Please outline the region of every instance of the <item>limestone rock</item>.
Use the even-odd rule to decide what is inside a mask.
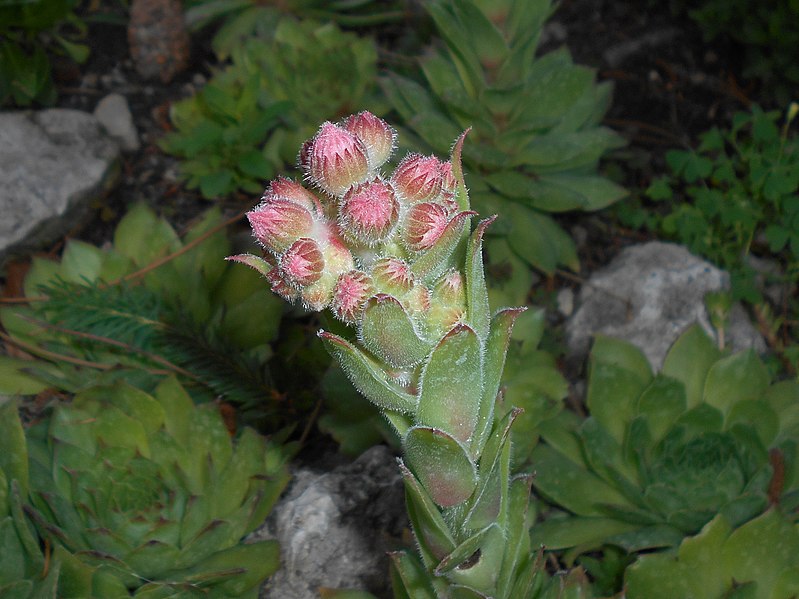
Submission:
[[[655,369],[659,369],[670,346],[687,327],[697,321],[709,335],[716,337],[705,308],[704,297],[707,292],[729,288],[729,275],[711,264],[694,256],[682,246],[660,242],[652,242],[624,249],[606,268],[594,273],[581,289],[578,302],[579,308],[567,323],[567,341],[573,357],[586,355],[592,335],[600,333],[624,339],[641,348]],[[725,340],[735,351],[753,347],[758,351],[765,351],[765,343],[739,304],[731,310]]]
[[[0,221],[0,262],[10,253],[27,251],[50,243],[75,226],[84,216],[93,200],[107,193],[118,177],[119,147],[105,133],[93,115],[81,111],[65,109],[50,109],[37,112],[0,112],[0,212],[4,216]]]
[[[353,462],[324,473],[301,468],[296,472],[289,490],[276,506],[264,526],[253,534],[256,539],[276,538],[280,544],[282,568],[264,584],[260,597],[268,599],[319,599],[319,588],[352,588],[370,591],[382,597],[389,596],[388,565],[387,551],[398,547],[397,539],[408,525],[405,513],[403,485],[396,460],[386,446],[374,446]]]
[[[123,151],[135,151],[139,149],[140,143],[127,100],[122,94],[113,93],[103,98],[95,107],[94,115],[110,136],[118,142]]]

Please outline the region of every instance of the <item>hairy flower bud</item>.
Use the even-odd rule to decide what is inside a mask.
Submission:
[[[363,143],[351,133],[336,125],[326,121],[321,127],[309,146],[301,154],[300,161],[312,181],[325,191],[333,195],[340,196],[352,186],[365,180],[368,175],[368,166],[367,151]]]
[[[434,202],[422,202],[411,207],[406,218],[403,234],[403,241],[408,248],[413,251],[423,251],[432,247],[440,237],[449,222],[447,209],[441,204]]]
[[[350,188],[341,200],[339,212],[341,228],[345,235],[356,242],[370,246],[383,241],[391,234],[399,216],[399,204],[396,198],[392,187],[379,179],[371,181]]]
[[[301,238],[291,245],[280,258],[279,263],[280,274],[286,282],[298,288],[305,287],[321,279],[325,264],[324,256],[321,249],[315,240],[307,238]]]
[[[282,176],[280,176],[271,182],[264,193],[262,200],[269,201],[278,198],[287,199],[304,207],[316,215],[321,215],[323,211],[321,204],[316,196],[299,183]]]
[[[410,267],[406,262],[398,258],[392,257],[385,257],[376,260],[372,267],[371,274],[375,283],[375,287],[381,292],[387,293],[393,295],[400,295],[409,292],[413,285],[413,276],[411,272]]]
[[[368,111],[364,111],[347,118],[343,127],[362,141],[367,151],[367,156],[370,170],[377,169],[385,163],[393,152],[396,140],[396,131],[385,122]]]
[[[427,320],[429,326],[433,327],[432,333],[437,336],[449,331],[456,323],[460,321],[465,313],[466,305],[465,285],[462,274],[456,270],[451,270],[444,274],[434,287],[432,292],[431,307]]]
[[[328,229],[326,240],[322,245],[322,254],[324,262],[324,270],[318,280],[302,289],[300,296],[305,307],[310,310],[321,311],[328,307],[333,299],[334,287],[341,274],[354,269],[354,262],[352,254],[348,247],[341,241],[334,226]]]
[[[309,235],[313,228],[313,217],[310,211],[304,207],[288,199],[275,198],[261,204],[247,214],[254,236],[265,248],[275,253],[281,253],[300,237]]]
[[[416,283],[412,287],[410,291],[400,298],[402,306],[412,315],[425,314],[431,307],[431,295],[429,289],[420,283]]]
[[[463,276],[458,270],[450,270],[443,275],[437,282],[433,290],[433,300],[450,305],[455,305],[465,307],[466,297]]]
[[[401,201],[408,205],[436,198],[441,191],[443,179],[439,160],[433,156],[426,157],[419,154],[409,154],[399,164],[391,177],[391,181],[397,191]]]
[[[355,323],[369,297],[373,294],[374,290],[372,279],[364,272],[353,269],[339,276],[338,280],[334,288],[331,309],[334,315],[341,320],[350,324]]]
[[[293,303],[297,298],[299,294],[296,289],[290,286],[283,277],[279,268],[275,267],[270,270],[265,276],[270,285],[272,292],[274,293],[286,301]]]

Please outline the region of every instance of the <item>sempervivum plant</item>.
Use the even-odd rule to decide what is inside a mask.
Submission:
[[[539,57],[535,56],[545,21],[552,11],[551,0],[504,0],[497,2],[462,0],[438,0],[425,3],[446,46],[446,51],[435,50],[420,60],[426,85],[395,74],[383,81],[388,97],[408,128],[437,153],[447,150],[448,140],[467,127],[474,127],[469,147],[464,148],[463,161],[475,179],[469,181],[473,204],[481,211],[498,212],[506,216],[494,232],[505,234],[503,241],[489,244],[488,255],[505,251],[504,241],[525,262],[549,273],[560,264],[575,268],[578,262],[573,242],[549,214],[572,210],[597,210],[625,196],[624,190],[596,173],[598,160],[605,152],[624,143],[615,132],[598,125],[610,103],[610,84],[596,84],[593,70],[574,64],[565,48]]]
[[[712,599],[746,598],[759,599],[791,599],[799,596],[799,569],[796,564],[799,553],[799,526],[777,508],[773,508],[738,528],[734,528],[721,513],[705,526],[699,534],[685,539],[677,550],[642,556],[625,574],[625,596],[629,599],[673,599],[677,597]]]
[[[632,552],[678,546],[684,537],[694,534],[720,513],[733,528],[765,512],[770,505],[778,504],[786,513],[795,515],[799,500],[799,464],[797,460],[799,386],[794,380],[772,384],[767,370],[752,350],[724,356],[697,325],[684,333],[669,351],[661,372],[653,376],[645,356],[631,344],[604,337],[597,338],[591,355],[587,402],[591,415],[587,420],[549,428],[541,434],[548,443],[539,445],[531,455],[537,471],[536,490],[563,510],[533,529],[533,540],[552,549],[571,548],[571,557],[610,544]],[[563,411],[562,423],[569,418]]]
[[[470,210],[460,159],[465,133],[455,142],[450,161],[411,153],[389,175],[379,171],[393,150],[395,133],[385,122],[364,111],[337,124],[326,122],[300,152],[300,164],[318,194],[284,178],[273,181],[260,204],[248,215],[255,236],[265,249],[265,258],[245,254],[231,258],[263,272],[277,294],[315,310],[329,308],[338,319],[353,327],[350,333],[319,332],[329,351],[339,362],[357,389],[380,409],[401,440],[403,457],[399,465],[405,482],[408,509],[419,552],[393,554],[396,596],[417,598],[456,597],[532,598],[560,592],[559,584],[550,585],[531,550],[527,530],[530,477],[511,477],[509,436],[517,411],[496,403],[511,328],[522,308],[509,308],[490,315],[481,255],[482,237],[492,219],[483,220],[470,234]],[[578,575],[562,583],[578,595],[586,591]]]
[[[276,570],[280,561],[275,541],[242,544],[240,540],[262,522],[288,480],[285,450],[246,428],[234,442],[214,404],[197,407],[174,379],[166,379],[151,395],[127,385],[93,388],[77,395],[71,403],[57,407],[50,417],[27,430],[27,446],[22,442],[17,414],[4,414],[15,420],[17,434],[0,437],[3,466],[11,464],[12,491],[20,490],[19,496],[11,496],[13,522],[29,556],[23,570],[37,580],[48,576],[48,568],[61,570],[50,588],[58,588],[56,596],[65,598],[170,597],[257,597],[259,583]],[[38,559],[34,550],[34,529],[47,551],[50,560]],[[22,509],[28,521],[20,521]],[[8,545],[3,545],[4,564]]]

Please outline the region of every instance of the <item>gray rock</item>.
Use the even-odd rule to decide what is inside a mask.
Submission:
[[[264,526],[252,534],[258,539],[276,538],[280,544],[282,568],[266,582],[260,596],[269,599],[319,599],[319,587],[363,589],[382,596],[389,596],[388,563],[386,552],[399,546],[396,540],[408,525],[405,513],[403,485],[396,460],[386,446],[375,446],[354,461],[324,474],[303,468],[295,472],[291,487],[275,508]]]
[[[119,148],[104,132],[95,118],[90,114],[75,110],[51,109],[38,112],[0,112],[0,215],[0,262],[13,252],[26,252],[50,243],[72,228],[84,218],[93,200],[107,193],[118,177]]]
[[[137,151],[140,147],[138,134],[134,125],[132,115],[126,98],[122,94],[112,93],[102,99],[95,108],[94,115],[107,132],[119,143],[123,151]]]
[[[587,352],[591,337],[595,334],[600,333],[624,339],[641,348],[655,369],[659,369],[670,346],[687,327],[698,322],[709,335],[716,337],[705,308],[704,297],[707,292],[729,288],[729,275],[707,262],[692,255],[682,246],[659,242],[651,242],[625,249],[608,267],[594,273],[580,291],[577,311],[567,323],[567,340],[572,357],[582,356]],[[731,311],[725,337],[726,344],[736,350],[753,347],[759,352],[765,351],[765,343],[740,306],[736,304]]]

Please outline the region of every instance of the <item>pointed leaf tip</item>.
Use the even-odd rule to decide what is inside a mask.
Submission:
[[[225,257],[225,260],[244,264],[259,272],[261,275],[266,276],[271,272],[273,266],[263,259],[252,254],[240,254],[236,255]]]
[[[457,322],[442,338],[437,345],[440,346],[446,342],[450,338],[454,337],[463,332],[467,331],[474,334],[475,332],[473,328],[466,323],[462,322]]]
[[[453,145],[451,152],[451,157],[457,157],[458,161],[460,161],[461,154],[463,145],[467,136],[471,132],[472,128],[471,126],[464,130],[456,140]]]
[[[494,214],[484,219],[478,223],[477,229],[480,233],[481,238],[488,226],[489,226],[498,218],[498,214]]]
[[[374,404],[380,408],[402,413],[411,413],[416,409],[417,398],[393,381],[379,363],[343,338],[327,331],[321,330],[317,334],[325,343],[327,349],[333,355],[358,391]]]

